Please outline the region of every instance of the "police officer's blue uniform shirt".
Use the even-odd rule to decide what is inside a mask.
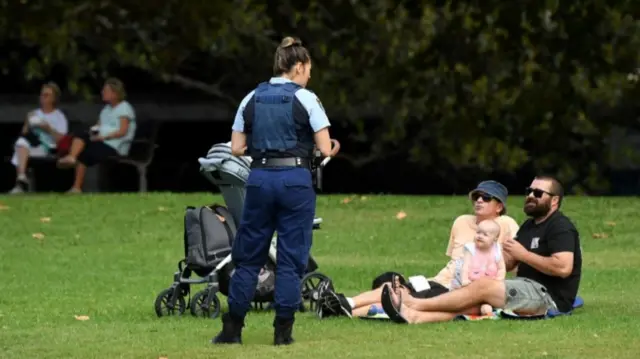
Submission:
[[[307,111],[309,115],[309,122],[314,132],[318,132],[324,128],[331,126],[329,120],[318,98],[314,93],[307,89],[302,88],[295,92],[295,95],[297,99]],[[244,111],[248,102],[249,102],[254,95],[255,91],[254,89],[241,101],[232,126],[232,130],[238,132],[244,132]],[[282,77],[272,77],[269,82],[273,84],[280,84],[293,81]]]

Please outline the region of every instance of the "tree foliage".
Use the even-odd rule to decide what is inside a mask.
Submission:
[[[39,56],[24,60],[25,77],[43,79],[54,64],[64,64],[69,71],[68,88],[81,94],[91,80],[103,78],[110,64],[138,67],[163,80],[202,90],[235,106],[247,90],[270,74],[272,52],[282,36],[292,34],[301,37],[313,53],[314,67],[310,86],[320,97],[336,125],[348,127],[352,142],[361,144],[359,153],[344,151],[360,164],[392,154],[406,155],[409,160],[442,170],[443,177],[465,169],[513,171],[527,164],[536,170],[553,170],[565,181],[579,183],[587,189],[603,188],[602,172],[611,162],[608,139],[613,128],[638,128],[633,111],[619,112],[638,98],[638,69],[640,65],[640,22],[637,4],[630,0],[601,0],[524,2],[488,0],[474,3],[455,1],[348,1],[330,0],[240,1],[115,1],[26,0],[2,3],[0,26],[2,36],[35,48]]]

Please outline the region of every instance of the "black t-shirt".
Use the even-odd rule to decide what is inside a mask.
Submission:
[[[549,257],[554,253],[563,252],[574,252],[573,269],[571,275],[566,278],[551,276],[542,273],[525,263],[519,262],[517,276],[531,279],[545,286],[561,312],[567,312],[571,310],[578,290],[581,277],[582,253],[578,231],[570,219],[560,212],[556,211],[542,223],[536,224],[533,219],[529,219],[522,225],[517,233],[517,240],[530,251],[536,254]]]

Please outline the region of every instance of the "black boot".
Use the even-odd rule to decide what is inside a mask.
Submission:
[[[274,327],[274,345],[287,345],[291,344],[295,341],[292,337],[292,331],[294,320],[294,318],[286,319],[280,318],[276,318],[273,325]]]
[[[242,344],[242,329],[244,326],[244,321],[232,318],[228,312],[222,315],[223,327],[220,333],[212,339],[212,344]]]

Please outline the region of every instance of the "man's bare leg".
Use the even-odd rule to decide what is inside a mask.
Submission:
[[[423,312],[438,312],[461,313],[480,306],[483,304],[488,304],[495,308],[502,308],[505,304],[505,285],[503,281],[484,278],[473,282],[469,285],[432,298],[420,299],[403,295],[403,305],[410,309]],[[391,290],[392,300],[394,304],[398,303],[398,296]]]
[[[382,307],[380,302],[382,286],[381,287],[361,293],[353,297],[349,297],[345,296],[341,293],[336,293],[332,291],[333,295],[329,302],[325,301],[323,305],[334,306],[331,312],[335,314],[338,313],[349,313],[348,316],[353,317],[363,317],[367,316],[372,305],[378,305],[381,309]],[[409,292],[403,287],[400,291],[409,295]]]
[[[406,319],[409,324],[415,324],[430,323],[450,321],[459,315],[476,315],[480,313],[480,309],[476,307],[458,313],[444,312],[423,312],[419,311],[406,307],[403,302],[400,312],[402,316]]]
[[[390,291],[392,304],[406,323],[411,324],[431,323],[438,322],[443,322],[452,320],[459,315],[476,315],[480,313],[480,307],[471,307],[459,312],[428,311],[421,311],[407,307],[400,299],[405,297],[402,293],[396,294],[392,291]]]
[[[376,307],[383,309],[382,304],[378,302],[379,303],[372,303],[374,304],[358,307],[360,308],[353,309],[352,314],[353,317],[367,317],[370,309],[373,306],[378,306]],[[409,310],[415,313],[419,314],[423,314],[425,312],[421,312],[410,309],[403,305],[403,310]]]
[[[406,319],[409,324],[415,324],[430,323],[450,321],[454,319],[458,315],[463,313],[436,312],[422,312],[414,310],[407,308],[403,303],[401,311],[401,315]]]

